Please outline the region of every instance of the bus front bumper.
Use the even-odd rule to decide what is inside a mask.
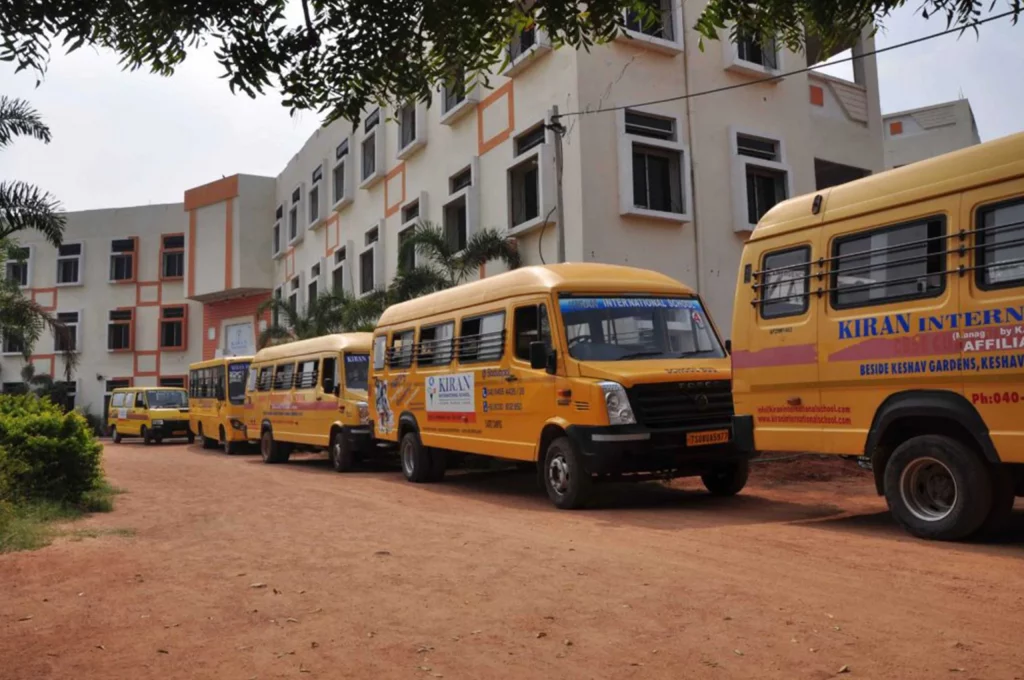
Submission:
[[[584,466],[592,475],[667,476],[686,476],[702,474],[714,465],[747,460],[752,456],[752,430],[748,434],[745,424],[734,422],[697,427],[650,430],[640,426],[570,426],[567,430],[568,436],[582,455]],[[705,443],[710,433],[716,433],[718,438],[724,437],[723,431],[728,431],[728,439],[719,443]]]
[[[153,420],[151,426],[151,431],[154,436],[162,438],[179,438],[188,436],[190,429],[189,420]]]
[[[373,439],[372,435],[373,429],[371,425],[363,425],[356,427],[345,427],[344,431],[347,441],[347,445],[356,451],[367,451],[372,449],[373,445]]]

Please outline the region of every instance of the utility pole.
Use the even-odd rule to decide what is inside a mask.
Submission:
[[[565,226],[563,196],[563,136],[566,130],[559,121],[558,105],[553,105],[548,113],[550,122],[547,127],[555,133],[555,159],[556,181],[556,214],[557,262],[562,263],[566,261],[565,248]]]

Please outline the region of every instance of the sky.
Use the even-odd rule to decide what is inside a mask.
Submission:
[[[34,73],[14,74],[12,65],[0,62],[0,94],[28,99],[52,129],[53,141],[48,145],[22,138],[0,153],[0,180],[18,179],[31,182],[56,195],[69,210],[181,202],[184,189],[237,173],[276,176],[318,126],[319,118],[313,111],[291,115],[273,94],[256,99],[232,94],[221,76],[222,70],[209,51],[190,55],[173,76],[165,78],[144,71],[122,72],[114,55],[85,48],[71,55],[53,53],[48,71],[38,88]],[[1024,49],[1024,21],[1014,27],[1007,19],[981,26],[979,39],[972,33],[947,36],[877,56],[882,112],[898,111],[966,97],[970,100],[983,141],[1024,130]],[[943,30],[946,25],[942,17],[926,20],[914,11],[918,3],[909,3],[885,20],[875,40],[879,48]],[[850,64],[829,66],[830,73],[850,78]]]

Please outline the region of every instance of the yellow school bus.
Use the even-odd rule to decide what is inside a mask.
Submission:
[[[191,444],[195,438],[189,427],[189,401],[187,392],[180,388],[151,387],[116,388],[111,394],[108,409],[108,422],[113,443],[120,443],[124,437],[140,437],[146,445],[161,443],[164,438],[184,438]]]
[[[200,438],[203,448],[209,449],[221,446],[227,454],[238,453],[247,443],[247,438],[244,413],[246,380],[252,357],[228,357],[194,363],[189,366],[190,425],[191,431]]]
[[[1015,135],[784,202],[765,214],[744,249],[737,288],[733,328],[734,397],[738,416],[752,421],[758,450],[809,451],[859,457],[873,469],[878,494],[884,494],[895,520],[916,537],[959,540],[987,527],[997,526],[1009,515],[1016,494],[1024,493],[1024,173],[1024,135]]]
[[[270,464],[286,462],[294,449],[327,450],[334,469],[339,472],[350,471],[362,456],[372,451],[373,444],[367,401],[367,387],[371,338],[370,333],[343,333],[274,346],[259,351],[253,359],[246,391],[246,424],[250,439],[258,437],[263,461]]]
[[[587,504],[594,481],[700,476],[711,492],[726,495],[741,491],[748,474],[747,447],[735,447],[732,414],[729,360],[715,328],[694,290],[664,275],[636,268],[579,263],[522,268],[395,305],[384,311],[374,332],[372,377],[376,437],[399,445],[403,473],[411,482],[434,482],[444,477],[447,451],[536,463],[541,483],[557,508],[576,508]]]

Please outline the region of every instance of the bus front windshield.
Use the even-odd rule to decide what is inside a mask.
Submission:
[[[570,356],[581,361],[613,361],[664,358],[703,358],[724,357],[725,353],[699,300],[695,298],[606,296],[584,297],[562,295],[559,300]]]
[[[148,392],[148,402],[149,408],[188,408],[188,396],[184,391],[170,390],[156,390]]]
[[[227,396],[230,403],[236,405],[244,404],[245,396],[246,379],[249,366],[249,362],[237,362],[228,364],[227,374],[228,378],[228,392]]]
[[[358,354],[350,353],[346,353],[344,357],[345,379],[345,385],[347,389],[364,390],[368,390],[369,354],[365,353]]]

